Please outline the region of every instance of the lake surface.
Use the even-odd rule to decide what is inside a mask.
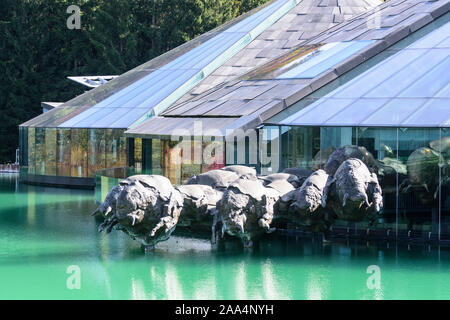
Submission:
[[[31,186],[17,183],[17,176],[4,174],[0,178],[0,299],[363,299],[450,299],[450,250],[426,245],[411,246],[382,243],[337,243],[324,245],[311,239],[276,236],[262,241],[258,250],[244,250],[236,243],[230,242],[224,250],[212,250],[208,239],[191,239],[179,236],[159,245],[155,251],[145,255],[138,244],[119,232],[114,231],[109,235],[97,234],[98,223],[90,214],[96,207],[94,192]],[[73,270],[79,271],[81,289],[71,289],[67,285],[73,275]],[[379,278],[369,278],[368,269],[379,270]]]

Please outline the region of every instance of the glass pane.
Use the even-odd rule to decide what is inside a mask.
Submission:
[[[399,180],[399,202],[398,207],[399,223],[398,227],[400,232],[410,232],[414,235],[428,237],[429,233],[436,235],[438,234],[439,226],[439,203],[436,192],[439,186],[439,173],[440,153],[434,149],[430,147],[430,142],[440,139],[440,133],[439,129],[416,128],[399,128],[398,152],[401,163],[406,165],[407,169],[407,178],[402,181]]]
[[[105,129],[106,157],[106,168],[118,168],[127,166],[126,159],[126,138],[123,137],[123,130]]]
[[[315,52],[311,53],[311,59],[278,76],[277,79],[306,78],[313,78],[343,61],[374,42],[372,41],[350,41],[346,42],[328,43]]]
[[[200,151],[202,155],[203,153],[201,168],[202,173],[212,170],[221,168],[225,166],[225,161],[226,157],[225,152],[226,149],[224,140],[213,140],[207,137],[203,137],[203,141],[200,146]],[[255,166],[257,163],[257,153],[254,156],[255,161],[251,163],[247,161],[250,165]],[[194,141],[194,148],[196,147],[197,141]],[[257,152],[257,148],[255,148],[255,153]]]
[[[418,98],[425,97],[433,97],[450,83],[450,73],[447,71],[450,70],[450,55],[448,58],[441,62],[437,64],[434,68],[430,70],[423,76],[418,79],[397,96],[400,97],[406,98],[412,97]],[[415,70],[410,70],[413,72]]]
[[[367,116],[371,114],[385,104],[389,100],[385,99],[359,99],[354,102],[341,111],[331,118],[326,121],[326,125],[352,126],[356,126],[360,124]]]
[[[426,102],[426,99],[393,99],[385,105],[371,115],[362,122],[361,125],[366,126],[397,126],[401,124],[404,120],[418,109]]]
[[[356,128],[348,127],[320,127],[320,137],[321,141],[320,146],[320,151],[315,156],[313,160],[315,164],[314,169],[324,168],[324,166],[327,162],[331,154],[337,149],[341,147],[348,146],[356,146],[357,142],[357,137]],[[335,222],[334,226],[338,228],[348,228],[349,232],[357,232],[357,226],[355,222],[345,221],[338,218]]]
[[[390,230],[394,236],[396,230],[397,212],[397,181],[404,181],[407,177],[407,171],[406,164],[398,160],[397,153],[397,128],[388,129],[380,128],[358,128],[358,146],[364,147],[377,162],[377,175],[383,194],[383,202],[384,206],[376,225],[371,227],[386,231]]]
[[[318,165],[313,160],[320,150],[320,127],[282,127],[282,150],[282,154],[283,168],[294,168],[292,167],[300,168],[313,169],[314,165]]]
[[[71,129],[57,129],[57,148],[56,152],[57,156],[57,172],[58,176],[71,176]]]
[[[88,167],[87,163],[88,155],[88,150],[87,146],[88,138],[88,129],[71,129],[71,156],[70,160],[71,168],[71,177],[87,177]]]
[[[448,52],[444,50],[432,50],[424,53],[416,59],[412,61],[402,69],[398,71],[390,77],[386,77],[384,81],[376,86],[373,84],[369,87],[374,88],[366,94],[364,94],[364,97],[375,98],[380,98],[387,97],[385,98],[397,97],[402,92],[427,74],[431,70],[438,65],[448,57]],[[411,51],[417,51],[415,50],[408,50],[406,49],[399,54],[394,56],[395,59],[391,59],[389,63],[382,63],[388,67],[395,68],[395,66],[403,55],[410,55]],[[375,73],[381,77],[385,75],[380,75],[380,71]],[[415,56],[415,52],[412,55]]]
[[[423,127],[438,127],[450,117],[450,99],[430,99],[427,103],[403,122],[403,125]]]
[[[56,131],[58,131],[54,128],[46,128],[45,131],[45,174],[48,175],[57,175],[56,156],[56,150],[57,136]]]
[[[411,50],[407,51],[401,51],[397,54],[387,59],[368,70],[333,92],[328,96],[338,98],[358,98],[363,96],[372,89],[382,85],[410,64],[415,60],[425,54],[427,50],[423,49],[418,49],[411,52]]]
[[[161,174],[163,173],[162,169],[163,153],[163,148],[162,141],[159,139],[152,139],[146,141],[150,141],[152,153],[151,154],[151,166],[152,174]]]
[[[336,149],[341,147],[346,146],[356,145],[356,128],[348,127],[320,127],[321,133],[321,150],[332,149]],[[322,162],[327,159],[322,158]]]
[[[35,173],[41,175],[45,175],[45,155],[46,151],[45,146],[45,129],[43,128],[36,128],[35,135],[35,166],[36,170]]]
[[[28,173],[33,174],[35,173],[35,128],[28,128]]]
[[[140,173],[143,167],[142,166],[143,159],[142,154],[142,139],[140,138],[134,138],[134,163],[136,171],[136,172]]]
[[[105,133],[105,129],[89,129],[88,152],[88,176],[93,177],[96,171],[106,168],[106,154],[105,147],[106,149]]]
[[[355,101],[354,99],[324,99],[312,104],[299,112],[283,121],[281,122],[288,125],[303,125],[320,126],[324,123],[329,119],[340,112]]]
[[[174,185],[181,184],[181,150],[179,146],[177,141],[172,141],[163,139],[161,140],[163,160],[162,163],[162,169],[165,177],[167,177]]]
[[[260,130],[260,166],[262,175],[268,175],[274,173],[279,172],[281,168],[280,165],[280,128],[277,126],[268,126]]]
[[[442,155],[441,160],[441,191],[440,195],[441,211],[441,239],[450,240],[450,128],[441,128],[441,138],[438,144],[439,145],[439,149]],[[436,147],[436,142],[432,145]]]
[[[420,48],[433,48],[437,46],[444,41],[449,38],[450,30],[450,23],[447,23],[438,29],[430,33],[425,37],[422,39],[417,41],[411,45],[411,48],[417,49]]]

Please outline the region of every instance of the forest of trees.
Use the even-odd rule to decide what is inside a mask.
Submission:
[[[40,101],[64,102],[83,92],[84,88],[66,79],[67,76],[107,74],[120,74],[161,54],[269,0],[1,0],[0,17],[0,163],[15,161],[15,150],[18,146],[18,125],[42,113]],[[81,10],[81,30],[67,28],[66,22],[70,15],[66,11],[69,5],[78,5]]]

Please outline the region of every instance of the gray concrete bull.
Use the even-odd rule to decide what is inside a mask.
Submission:
[[[367,217],[371,223],[375,218],[375,213],[379,213],[383,205],[382,191],[375,173],[371,173],[363,161],[359,159],[352,158],[343,162],[338,169],[332,179],[328,180],[324,193],[322,204],[323,207],[328,207],[334,211],[339,219],[350,221],[361,221]]]

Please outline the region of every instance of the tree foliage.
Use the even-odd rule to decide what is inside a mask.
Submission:
[[[18,146],[18,125],[36,116],[41,113],[40,101],[66,101],[83,92],[83,88],[70,82],[66,77],[77,75],[120,74],[165,52],[267,1],[263,0],[22,0],[2,0],[2,7],[0,11],[0,101],[0,138],[2,142],[0,149],[0,163],[14,160],[15,150]],[[77,4],[81,9],[81,29],[67,29],[66,20],[71,15],[66,12],[68,5]]]

